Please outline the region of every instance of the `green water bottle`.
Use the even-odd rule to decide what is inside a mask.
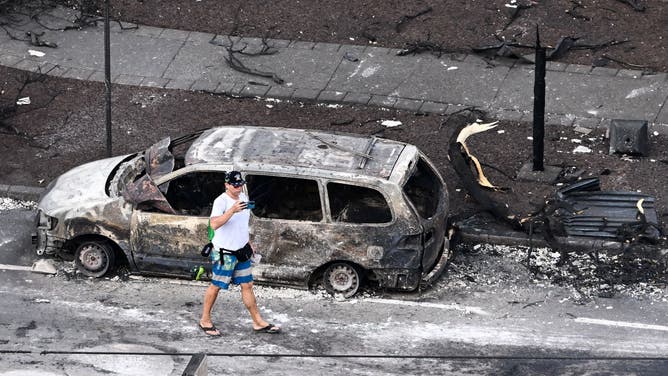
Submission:
[[[192,279],[199,281],[201,278],[205,273],[205,269],[203,266],[199,265],[200,266],[194,266],[191,270],[191,275]]]

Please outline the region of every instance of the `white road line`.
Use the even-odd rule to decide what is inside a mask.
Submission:
[[[28,271],[32,271],[32,267],[30,266],[8,265],[10,264],[0,264],[0,270],[15,270]]]
[[[424,307],[440,309],[449,310],[461,311],[467,313],[471,313],[481,315],[491,315],[479,307],[463,306],[456,304],[444,304],[424,302],[404,301],[400,300],[382,299],[371,299],[364,299],[365,302],[399,305],[412,306]]]
[[[582,323],[601,325],[609,326],[626,327],[639,329],[643,329],[663,331],[668,331],[668,326],[658,325],[654,325],[638,323],[598,319],[579,317],[573,320]]]

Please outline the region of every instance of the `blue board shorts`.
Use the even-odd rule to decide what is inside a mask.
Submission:
[[[236,256],[228,254],[221,254],[221,259],[213,264],[212,272],[213,276],[211,282],[218,287],[227,290],[231,282],[232,283],[237,285],[245,283],[248,283],[253,281],[251,270],[251,259],[244,262],[238,262]]]

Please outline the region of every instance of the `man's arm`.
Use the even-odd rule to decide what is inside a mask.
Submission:
[[[222,215],[210,217],[211,227],[215,230],[219,228],[225,224],[235,213],[245,209],[245,204],[240,201],[236,201],[233,206],[226,210]]]

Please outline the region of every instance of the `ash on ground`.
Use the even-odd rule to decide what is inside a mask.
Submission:
[[[25,201],[15,200],[11,198],[4,197],[0,197],[0,211],[7,210],[29,210],[34,209],[38,206],[35,202],[31,201]]]
[[[525,247],[483,244],[460,244],[455,247],[455,255],[450,263],[446,277],[451,288],[475,288],[479,286],[496,287],[525,283],[540,286],[552,285],[568,289],[570,293],[569,299],[578,304],[585,304],[597,298],[610,298],[620,296],[627,296],[642,300],[668,302],[668,269],[665,251],[661,259],[651,258],[636,254],[581,253],[571,252],[566,259],[562,259],[562,254],[547,248],[531,248]],[[530,253],[530,260],[527,264],[527,257]]]

